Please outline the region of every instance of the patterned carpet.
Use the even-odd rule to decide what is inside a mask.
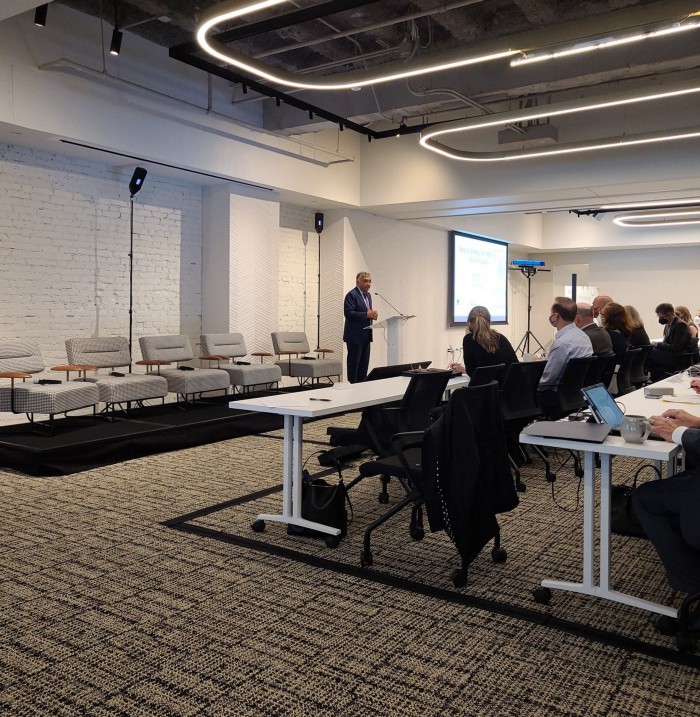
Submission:
[[[372,570],[358,567],[362,528],[385,508],[376,502],[377,485],[368,479],[353,490],[354,519],[348,535],[334,551],[316,539],[288,537],[281,525],[269,525],[263,534],[253,534],[248,526],[261,510],[277,511],[282,498],[278,492],[202,516],[187,524],[232,536],[234,544],[165,527],[161,522],[279,485],[283,445],[277,433],[232,440],[55,478],[40,478],[0,471],[4,526],[0,555],[0,713],[10,715],[213,715],[465,716],[552,715],[699,715],[698,668],[665,658],[674,651],[673,639],[656,634],[653,615],[586,597],[556,593],[550,607],[534,604],[530,592],[543,577],[579,578],[582,505],[577,500],[578,482],[568,466],[558,470],[553,495],[538,461],[522,472],[528,488],[519,507],[501,521],[508,562],[494,565],[487,548],[470,569],[468,586],[456,591],[450,579],[457,555],[445,535],[428,533],[421,543],[408,537],[408,516],[398,516],[374,533]],[[679,601],[665,584],[656,555],[646,541],[614,536],[614,586],[672,605]],[[565,626],[569,621],[630,639],[632,647],[611,646]],[[307,427],[306,457],[321,447],[326,421]],[[390,578],[428,587],[433,593],[395,587]],[[636,640],[660,651],[653,657],[633,648]],[[615,476],[628,474],[630,466],[615,464]],[[485,610],[486,600],[509,609]],[[401,496],[393,485],[392,502]]]

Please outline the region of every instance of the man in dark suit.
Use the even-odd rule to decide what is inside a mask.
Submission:
[[[372,307],[372,298],[370,292],[372,281],[369,272],[359,272],[356,278],[356,287],[346,294],[344,302],[344,310],[345,322],[343,336],[343,340],[347,345],[347,378],[351,384],[366,380],[367,375],[372,337],[372,331],[364,328],[370,326],[372,321],[378,318],[378,313]]]
[[[588,335],[592,345],[594,356],[609,357],[614,355],[610,334],[595,323],[592,306],[586,303],[577,303],[577,313],[575,322],[578,327]]]
[[[675,314],[674,306],[669,303],[662,303],[657,306],[655,310],[660,324],[664,325],[664,332],[663,341],[654,346],[648,356],[647,364],[652,382],[660,381],[665,375],[676,373],[679,369],[677,359],[680,354],[686,352],[692,352],[693,348],[690,332],[687,324]]]
[[[675,590],[690,593],[700,591],[700,478],[700,466],[664,480],[653,480],[639,486],[633,493],[633,503],[639,520],[660,557],[666,572],[669,585]],[[700,458],[700,418],[680,409],[672,409],[659,416],[653,416],[649,419],[654,431],[667,440],[682,445],[689,459],[696,461]],[[700,394],[700,381],[694,379],[690,385]]]

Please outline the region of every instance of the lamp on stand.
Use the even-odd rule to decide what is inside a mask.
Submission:
[[[522,356],[530,353],[530,340],[531,338],[541,351],[545,351],[544,347],[531,330],[531,279],[540,271],[548,272],[550,269],[544,269],[545,262],[537,260],[513,260],[513,266],[508,268],[511,270],[518,270],[527,278],[527,329],[524,335],[514,351],[520,352]]]
[[[147,170],[141,167],[136,167],[129,184],[130,198],[130,240],[129,263],[129,330],[128,341],[130,357],[132,356],[132,338],[133,316],[133,252],[134,230],[134,197],[142,187],[145,178],[147,174]],[[131,362],[129,368],[129,373],[133,372]]]

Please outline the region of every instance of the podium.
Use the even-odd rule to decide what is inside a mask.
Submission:
[[[368,330],[375,331],[379,329],[386,329],[388,346],[387,351],[387,365],[396,365],[402,363],[402,343],[403,325],[407,320],[415,317],[415,315],[395,315],[380,321],[376,321],[371,325],[363,329]]]

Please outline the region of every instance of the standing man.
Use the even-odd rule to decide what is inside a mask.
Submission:
[[[367,272],[359,272],[356,277],[356,287],[347,293],[344,300],[344,310],[345,322],[343,336],[343,340],[347,345],[347,378],[351,384],[366,380],[370,354],[370,343],[372,339],[372,331],[365,328],[370,326],[372,321],[378,318],[378,312],[372,308],[372,298],[369,291],[372,283],[371,275]]]

